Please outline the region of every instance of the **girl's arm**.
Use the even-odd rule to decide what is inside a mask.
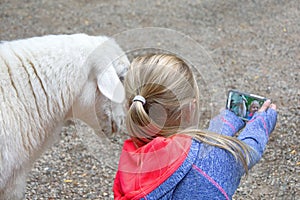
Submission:
[[[228,110],[224,110],[217,116],[213,118],[210,122],[208,130],[210,131],[224,135],[231,136],[235,135],[239,130],[245,126],[245,124],[243,120],[242,120],[238,117],[232,112]]]
[[[249,167],[251,167],[260,160],[261,157],[264,151],[269,138],[269,136],[274,129],[276,124],[277,118],[276,105],[271,103],[270,101],[266,101],[258,112],[256,112],[252,119],[246,124],[245,128],[238,137],[238,139],[239,139],[250,146],[254,151],[254,153],[252,157],[252,160]]]

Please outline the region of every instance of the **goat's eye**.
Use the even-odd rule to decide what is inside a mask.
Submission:
[[[119,77],[120,80],[123,84],[124,78],[124,76],[120,76],[122,77]]]

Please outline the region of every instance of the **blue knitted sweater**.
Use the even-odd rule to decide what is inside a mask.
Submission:
[[[239,185],[241,177],[246,173],[242,165],[237,161],[232,154],[227,151],[220,148],[204,144],[192,138],[187,155],[181,163],[169,166],[168,168],[176,167],[168,177],[160,181],[154,177],[152,184],[150,178],[150,185],[155,186],[151,191],[147,190],[149,186],[137,181],[138,173],[128,171],[125,173],[132,175],[126,181],[122,181],[122,162],[120,162],[114,186],[115,199],[143,199],[147,200],[168,199],[231,199],[236,190]],[[273,130],[275,126],[277,118],[276,110],[268,109],[267,111],[255,114],[251,121],[246,124],[234,114],[226,109],[219,115],[210,121],[209,130],[221,134],[229,136],[233,136],[245,126],[237,138],[250,146],[254,151],[249,167],[250,168],[260,160],[266,146],[270,134]],[[131,183],[132,181],[136,191],[125,191],[126,185]],[[141,191],[148,191],[141,195]],[[126,193],[132,193],[128,196]],[[145,179],[144,180],[149,182],[149,180]],[[166,172],[162,169],[163,173]],[[122,154],[120,160],[122,160]]]

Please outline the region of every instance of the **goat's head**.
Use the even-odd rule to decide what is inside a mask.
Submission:
[[[81,93],[77,99],[76,104],[73,108],[73,117],[80,119],[90,126],[98,133],[110,134],[111,132],[120,131],[123,126],[125,115],[123,107],[123,102],[125,99],[125,91],[122,82],[130,64],[125,54],[119,46],[114,41],[110,39],[98,47],[87,59],[86,63],[91,69],[88,79],[83,88]]]

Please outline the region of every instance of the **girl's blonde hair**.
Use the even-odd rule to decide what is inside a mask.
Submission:
[[[250,161],[250,148],[245,144],[236,138],[198,129],[199,99],[199,91],[196,80],[189,66],[181,59],[173,55],[165,54],[149,55],[138,57],[134,59],[125,78],[124,84],[126,92],[126,97],[128,104],[128,113],[126,119],[126,125],[129,133],[134,143],[139,146],[147,143],[157,136],[169,137],[175,134],[184,134],[189,135],[198,140],[204,143],[222,148],[228,151],[243,164],[244,168],[248,173],[248,165]],[[133,101],[134,97],[138,95],[144,97],[146,102],[137,101]]]

